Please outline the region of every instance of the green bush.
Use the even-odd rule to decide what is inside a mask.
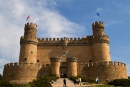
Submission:
[[[31,87],[52,87],[52,85],[48,82],[41,80],[35,80],[37,81],[33,81],[31,85]]]
[[[8,82],[10,81],[4,81],[0,80],[0,87],[18,87],[18,85],[12,84]]]
[[[107,84],[118,86],[130,86],[130,80],[128,79],[116,79],[112,81]]]
[[[37,80],[35,80],[31,83],[31,87],[51,87],[53,86],[49,83],[53,80],[57,80],[58,77],[55,75],[47,75]]]

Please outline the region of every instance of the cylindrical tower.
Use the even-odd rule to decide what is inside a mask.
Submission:
[[[59,77],[60,77],[60,73],[59,69],[60,71],[61,58],[52,57],[54,58],[50,58],[51,64],[51,74],[54,74],[58,76]]]
[[[73,58],[68,58],[66,59],[67,63],[67,76],[68,78],[72,76],[77,76],[77,58],[75,57],[71,57]]]
[[[21,37],[20,42],[20,53],[19,62],[23,62],[26,63],[24,62],[28,63],[26,62],[31,63],[36,63],[37,51],[37,43],[38,43],[36,35],[37,31],[37,25],[32,23],[29,24],[28,22],[27,24],[25,24],[24,32],[24,36]]]
[[[106,34],[105,36],[104,29],[104,23],[100,21],[98,22],[96,22],[92,24],[93,33],[92,48],[93,59],[92,62],[105,61],[110,61],[111,60],[110,57],[109,42],[109,38]]]

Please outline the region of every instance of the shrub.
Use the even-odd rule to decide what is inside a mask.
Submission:
[[[0,83],[0,87],[18,87],[18,85],[15,85],[8,82],[10,81],[2,81],[1,79]]]
[[[118,86],[130,86],[130,80],[128,79],[116,79],[112,81],[107,84]]]
[[[31,87],[51,87],[53,86],[49,83],[53,80],[56,80],[58,77],[55,75],[47,75],[37,80],[35,80],[31,83]]]

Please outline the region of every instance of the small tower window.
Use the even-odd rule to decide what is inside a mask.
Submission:
[[[36,61],[39,62],[39,60]]]
[[[31,51],[31,54],[33,54],[33,51]]]
[[[26,62],[26,60],[28,59],[24,58]]]
[[[64,58],[66,55],[66,53],[63,53]]]
[[[89,62],[92,62],[92,60],[89,60]]]

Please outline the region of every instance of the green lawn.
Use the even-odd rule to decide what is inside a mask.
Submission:
[[[92,85],[90,86],[81,86],[84,87],[130,87],[130,86],[119,86],[107,85]]]

